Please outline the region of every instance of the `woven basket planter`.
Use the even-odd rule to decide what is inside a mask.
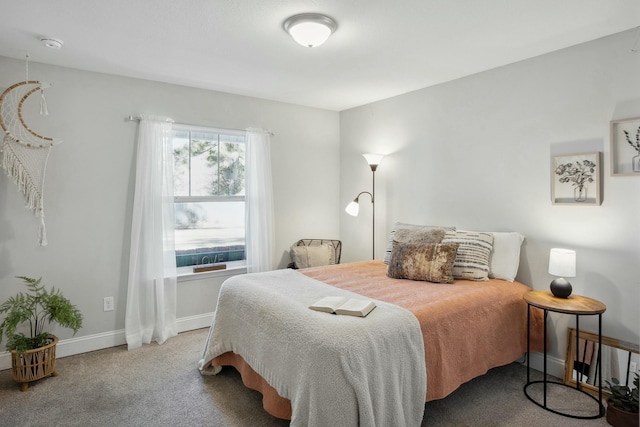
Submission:
[[[58,376],[55,370],[56,350],[56,346],[58,342],[58,338],[54,336],[50,336],[48,345],[21,353],[11,350],[12,364],[12,372],[13,380],[21,384],[21,391],[26,391],[30,382],[35,381],[48,376]]]

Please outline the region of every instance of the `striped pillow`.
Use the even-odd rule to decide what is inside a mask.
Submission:
[[[493,244],[493,234],[486,232],[478,232],[458,230],[454,231],[448,230],[445,235],[441,243],[458,243],[459,245],[453,269],[453,277],[457,279],[462,279],[478,281],[487,281],[490,269],[489,266],[489,259]]]

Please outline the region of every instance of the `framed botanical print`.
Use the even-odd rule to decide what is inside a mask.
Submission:
[[[600,173],[601,167],[600,156],[600,152],[591,152],[578,154],[554,156],[552,159],[552,169],[551,173],[552,185],[552,204],[581,205],[601,205],[601,184]]]
[[[611,171],[611,176],[640,176],[640,117],[610,121],[610,143]]]

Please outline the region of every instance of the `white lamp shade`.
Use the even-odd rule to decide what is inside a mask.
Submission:
[[[292,37],[299,44],[306,47],[315,47],[323,44],[336,29],[337,26],[334,20],[326,16],[312,13],[305,13],[290,17],[284,23],[284,28]]]
[[[327,40],[331,33],[331,29],[321,24],[308,22],[306,23],[301,23],[292,27],[289,31],[294,40],[301,45],[307,47],[315,47],[321,45]]]
[[[380,154],[366,153],[368,154],[363,154],[366,160],[369,165],[379,165],[384,155]]]
[[[557,248],[553,248],[550,250],[549,263],[549,274],[561,277],[576,277],[576,252],[573,250]]]
[[[350,202],[345,209],[346,213],[352,216],[357,216],[359,212],[359,203],[354,200],[355,201]]]

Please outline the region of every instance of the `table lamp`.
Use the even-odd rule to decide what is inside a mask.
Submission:
[[[552,248],[550,251],[548,273],[559,277],[553,280],[550,285],[550,290],[555,297],[562,298],[566,298],[570,296],[572,292],[572,287],[569,281],[564,278],[567,277],[576,277],[576,252],[568,249]]]

